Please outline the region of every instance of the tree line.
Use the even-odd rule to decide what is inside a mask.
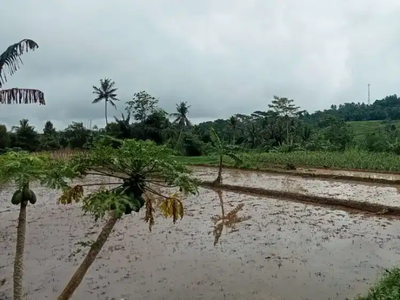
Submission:
[[[369,105],[362,103],[345,103],[338,106],[333,104],[329,109],[310,113],[293,104],[295,100],[274,96],[266,111],[256,111],[249,115],[237,113],[226,120],[220,119],[195,125],[191,124],[189,116],[190,105],[186,102],[177,103],[175,113],[169,113],[158,106],[159,100],[144,91],[135,93],[133,99],[126,102],[125,114],[114,118],[113,122],[108,123],[108,104],[116,109],[118,101],[116,84],[110,78],[100,79],[100,86],[93,86],[94,104],[104,102],[106,127],[102,128],[86,128],[82,123],[74,122],[61,131],[56,130],[50,120],[45,123],[43,130],[39,132],[29,124],[29,119],[23,119],[9,130],[4,125],[0,125],[0,153],[6,152],[10,149],[31,151],[54,150],[66,148],[79,149],[87,148],[100,133],[123,139],[153,140],[158,144],[165,144],[185,155],[194,156],[208,154],[211,145],[210,129],[213,127],[224,143],[239,147],[244,150],[279,151],[307,150],[312,151],[342,151],[352,146],[370,151],[385,151],[400,154],[399,131],[393,120],[400,120],[400,99],[395,95],[388,96]],[[29,39],[24,39],[8,47],[0,56],[0,105],[37,103],[45,106],[44,94],[41,90],[16,88],[3,90],[2,86],[7,80],[6,69],[11,76],[19,69],[22,55],[39,47],[37,43]],[[347,121],[370,121],[377,120],[383,123],[377,131],[367,134],[361,141],[356,139]]]
[[[119,117],[114,116],[111,123],[108,118],[108,105],[116,109],[118,101],[116,84],[110,78],[100,79],[100,86],[93,86],[94,104],[104,103],[105,119],[105,128],[88,128],[79,122],[73,122],[64,129],[57,132],[50,120],[45,123],[40,133],[30,124],[28,119],[23,119],[9,130],[4,125],[0,125],[0,148],[3,153],[11,149],[17,150],[40,151],[64,149],[87,149],[97,136],[105,134],[120,139],[152,140],[158,144],[166,144],[183,155],[192,156],[207,155],[212,149],[211,127],[213,128],[224,143],[232,145],[243,150],[280,151],[286,152],[299,150],[318,151],[342,151],[350,147],[356,147],[371,151],[384,151],[400,153],[399,130],[393,119],[400,119],[394,112],[400,109],[400,99],[395,95],[376,101],[371,105],[348,103],[322,111],[318,111],[311,114],[295,105],[294,100],[282,97],[274,96],[266,111],[256,111],[249,115],[243,114],[236,114],[227,119],[219,119],[194,125],[190,121],[190,105],[186,102],[176,103],[176,111],[170,113],[159,107],[159,100],[145,91],[140,91],[134,94],[133,98],[125,103],[125,112]],[[361,142],[354,139],[354,134],[346,121],[353,120],[371,120],[372,116],[377,120],[381,120],[383,124],[379,130],[367,135]]]

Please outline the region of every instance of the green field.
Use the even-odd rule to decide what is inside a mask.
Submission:
[[[372,133],[377,132],[382,128],[383,130],[384,126],[383,121],[356,121],[352,122],[348,122],[347,124],[349,124],[354,134],[354,138],[356,143],[362,143],[365,138],[367,135]],[[391,122],[395,125],[398,126],[400,125],[400,120],[396,120]]]
[[[302,166],[311,167],[323,167],[349,169],[360,169],[378,171],[385,171],[400,172],[400,156],[389,153],[372,153],[364,151],[352,150],[342,152],[314,152],[302,151],[286,153],[275,152],[263,153],[243,153],[239,155],[244,162],[237,167],[252,169],[262,169],[277,165],[284,166],[287,164],[293,164],[298,167]],[[219,160],[215,157],[200,156],[202,157],[177,157],[178,160],[189,165],[203,164],[208,165],[216,165]],[[224,158],[224,164],[227,166],[235,166],[234,162],[228,158]]]

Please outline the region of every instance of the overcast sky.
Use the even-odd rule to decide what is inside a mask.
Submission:
[[[174,111],[176,102],[188,101],[191,106],[189,117],[195,122],[216,118],[226,118],[235,113],[250,113],[256,110],[265,110],[274,95],[291,98],[301,107],[310,111],[327,108],[332,104],[367,101],[367,84],[371,83],[371,100],[382,98],[389,94],[400,93],[400,1],[346,0],[239,0],[139,0],[133,1],[73,0],[65,1],[43,0],[2,0],[0,16],[0,45],[4,50],[10,45],[24,38],[31,38],[39,44],[39,49],[22,56],[24,65],[3,87],[37,88],[45,93],[47,105],[0,106],[0,123],[13,125],[23,118],[27,118],[41,131],[45,120],[52,120],[59,129],[74,120],[88,123],[91,118],[93,124],[104,125],[104,104],[90,104],[94,98],[92,86],[98,85],[100,78],[109,77],[115,81],[118,88],[119,110],[109,109],[109,117],[118,116],[135,92],[144,90],[160,99],[160,106],[170,112]]]

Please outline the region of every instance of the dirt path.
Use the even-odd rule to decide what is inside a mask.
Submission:
[[[155,299],[230,299],[284,299],[289,300],[312,299],[352,299],[356,294],[365,292],[383,268],[389,268],[398,262],[400,251],[398,236],[400,229],[400,222],[376,217],[370,218],[303,204],[223,192],[224,206],[226,214],[239,204],[245,204],[239,216],[251,216],[250,220],[237,224],[236,229],[224,229],[215,248],[213,235],[214,225],[210,217],[221,213],[220,201],[214,191],[201,189],[201,195],[185,200],[187,215],[175,225],[161,217],[157,218],[153,232],[149,233],[147,225],[136,215],[124,217],[117,225],[114,232],[73,298],[89,300],[102,299]],[[93,240],[98,234],[101,223],[93,224],[89,217],[83,217],[78,206],[59,206],[55,204],[56,192],[37,188],[38,206],[28,210],[28,217],[25,274],[25,289],[29,300],[55,299],[81,260],[83,254],[79,253],[74,257],[69,257],[70,253],[80,248],[75,242]],[[2,212],[0,224],[0,280],[5,279],[5,284],[0,287],[0,299],[11,299],[12,285],[12,267],[15,241],[17,209],[13,206],[10,212]],[[8,199],[11,190],[0,193],[1,199]],[[3,203],[0,210],[9,205]],[[86,254],[87,247],[81,251]]]

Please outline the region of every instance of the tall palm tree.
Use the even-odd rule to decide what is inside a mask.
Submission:
[[[187,116],[189,113],[189,109],[191,106],[186,104],[188,103],[186,102],[181,102],[178,104],[176,104],[176,108],[177,112],[176,113],[172,113],[169,115],[176,119],[172,122],[175,124],[178,124],[179,128],[180,126],[180,131],[178,139],[176,146],[176,148],[180,145],[181,141],[182,134],[185,127],[191,127],[192,125],[190,121]]]
[[[229,124],[231,127],[233,131],[233,137],[232,144],[235,144],[236,142],[236,131],[238,120],[239,119],[235,116],[231,116],[229,119]]]
[[[37,43],[32,40],[28,39],[24,39],[8,47],[0,56],[0,89],[7,82],[6,69],[7,69],[10,76],[14,74],[20,67],[20,63],[22,64],[21,56],[26,52],[37,49],[39,47]],[[39,103],[39,105],[45,105],[44,93],[42,91],[34,89],[18,88],[11,88],[13,89],[0,90],[0,100],[0,104],[22,104]]]
[[[118,101],[120,100],[116,98],[117,94],[116,95],[117,88],[113,87],[115,86],[115,82],[108,78],[104,78],[106,79],[100,79],[100,87],[93,86],[94,91],[92,92],[97,95],[97,96],[96,100],[95,98],[92,103],[98,103],[103,100],[104,100],[105,104],[105,114],[106,126],[108,125],[107,106],[108,102],[116,109],[117,109],[116,105],[113,101]]]
[[[30,126],[29,121],[28,119],[23,119],[19,121],[20,125],[21,126],[12,126],[11,131],[12,131],[16,130],[15,131],[27,129],[31,128],[34,129],[32,128],[34,127]]]
[[[177,112],[175,113],[171,113],[170,115],[176,119],[173,122],[173,123],[178,124],[181,128],[185,127],[189,127],[192,125],[190,121],[187,116],[189,113],[189,108],[192,106],[188,105],[187,106],[187,102],[181,102],[178,104],[176,104],[176,108]]]
[[[1,90],[4,84],[7,82],[6,67],[10,76],[12,76],[20,67],[20,63],[22,64],[21,56],[26,52],[37,49],[39,47],[37,43],[29,39],[24,39],[10,46],[0,55],[0,104],[22,104],[39,103],[39,105],[45,105],[44,93],[42,91],[34,89],[16,88]],[[23,262],[23,256],[25,240],[26,226],[26,203],[21,202],[19,218],[18,219],[17,236],[16,251],[14,265],[13,283],[14,295],[14,300],[22,300],[22,294]],[[29,126],[26,121],[26,126]]]

